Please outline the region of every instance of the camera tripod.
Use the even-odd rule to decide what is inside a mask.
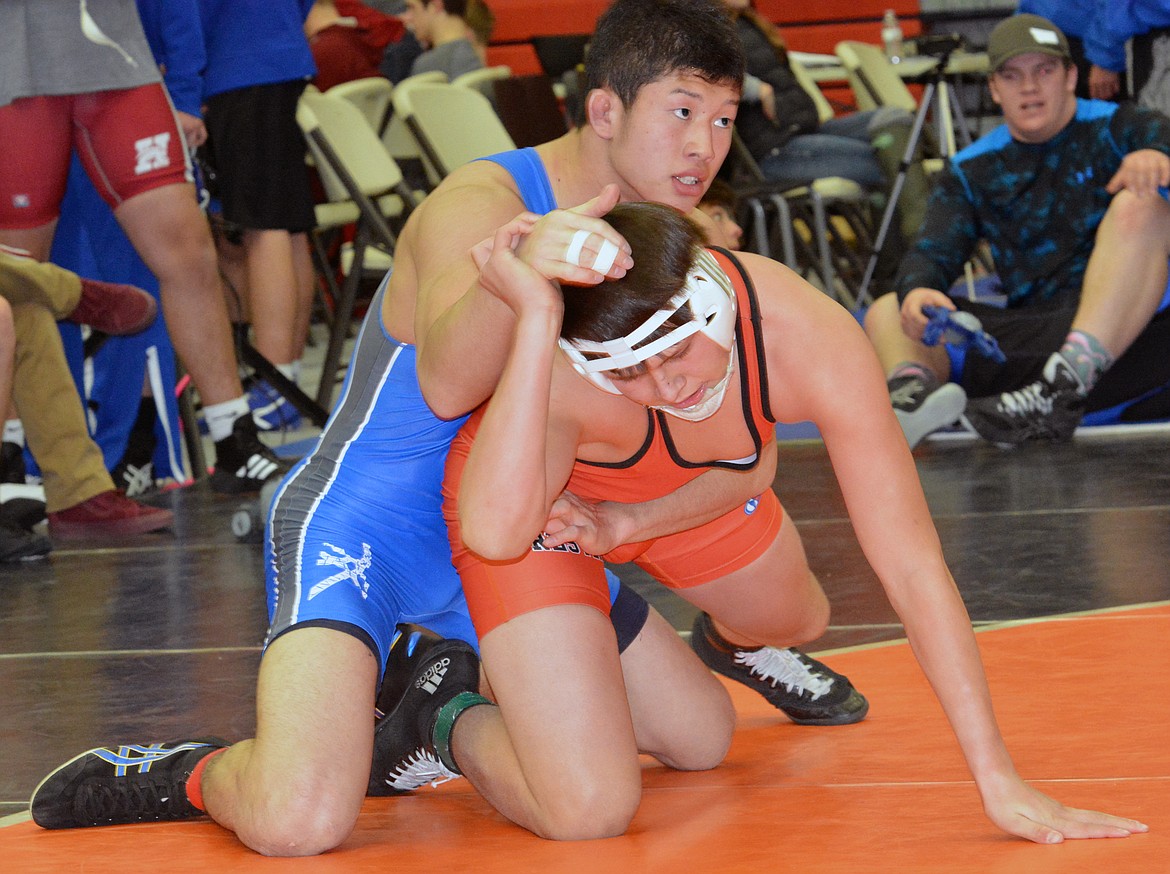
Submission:
[[[935,55],[937,62],[931,69],[913,124],[908,142],[876,235],[873,248],[858,293],[858,301],[865,300],[890,229],[905,182],[907,173],[914,160],[928,115],[937,97],[938,104],[934,119],[937,126],[939,154],[943,159],[948,158],[956,152],[955,133],[955,118],[959,121],[960,135],[964,146],[970,144],[972,138],[965,118],[960,109],[956,117],[951,108],[959,103],[953,83],[945,77],[952,51],[959,46],[957,41],[947,44],[945,51]]]

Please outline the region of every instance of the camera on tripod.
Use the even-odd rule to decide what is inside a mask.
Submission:
[[[916,50],[919,55],[933,57],[941,59],[948,56],[965,45],[964,36],[955,33],[919,37],[916,42]]]

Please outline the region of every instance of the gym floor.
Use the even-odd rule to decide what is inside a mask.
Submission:
[[[809,559],[834,604],[831,630],[810,646],[870,697],[871,715],[856,727],[797,728],[749,692],[732,689],[741,720],[728,761],[710,773],[674,773],[647,761],[643,804],[627,836],[583,845],[543,842],[502,819],[462,780],[400,798],[368,800],[351,840],[323,858],[281,862],[285,870],[385,870],[388,863],[463,871],[666,871],[699,865],[710,871],[1056,872],[1165,870],[1170,856],[1170,671],[1170,474],[1162,462],[1168,430],[1161,426],[1081,436],[1066,445],[1037,445],[1010,452],[960,439],[932,440],[916,452],[920,474],[953,572],[976,625],[1004,733],[1023,775],[1062,800],[1144,819],[1152,832],[1127,839],[1040,847],[1007,838],[982,816],[976,792],[934,699],[913,660],[898,620],[856,544],[823,447],[816,441],[784,441],[776,489],[802,533]],[[6,871],[255,871],[267,864],[209,821],[45,833],[27,820],[27,797],[47,771],[89,747],[119,742],[146,742],[212,734],[235,741],[254,729],[254,684],[265,621],[261,548],[235,539],[228,521],[239,505],[199,484],[155,497],[176,511],[175,531],[111,542],[61,544],[46,562],[0,567],[0,701],[0,856]],[[685,634],[694,611],[634,570],[624,574]]]

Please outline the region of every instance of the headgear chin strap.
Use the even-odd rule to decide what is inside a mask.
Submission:
[[[724,349],[731,350],[734,344],[737,308],[735,295],[730,280],[710,253],[700,247],[682,289],[661,309],[624,337],[602,342],[560,339],[559,344],[576,370],[603,390],[613,394],[622,394],[604,372],[632,367],[666,350],[696,333],[703,333]],[[658,339],[641,346],[637,345],[657,330],[689,302],[693,318]],[[596,354],[595,358],[586,358],[583,353]]]

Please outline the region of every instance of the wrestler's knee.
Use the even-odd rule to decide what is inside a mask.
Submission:
[[[278,774],[274,779],[255,781],[253,796],[245,819],[236,825],[236,836],[246,845],[262,855],[283,857],[312,856],[331,850],[345,841],[355,827],[363,796],[362,791],[338,787],[328,774]]]
[[[1151,232],[1170,237],[1170,224],[1166,221],[1170,214],[1170,205],[1163,198],[1150,196],[1141,197],[1124,188],[1114,196],[1106,213],[1106,218],[1113,230],[1126,239],[1132,239]]]
[[[640,768],[627,779],[609,779],[595,773],[573,775],[562,782],[555,797],[546,799],[541,803],[541,815],[535,830],[539,836],[553,840],[588,840],[619,836],[625,833],[639,805],[641,790]]]

